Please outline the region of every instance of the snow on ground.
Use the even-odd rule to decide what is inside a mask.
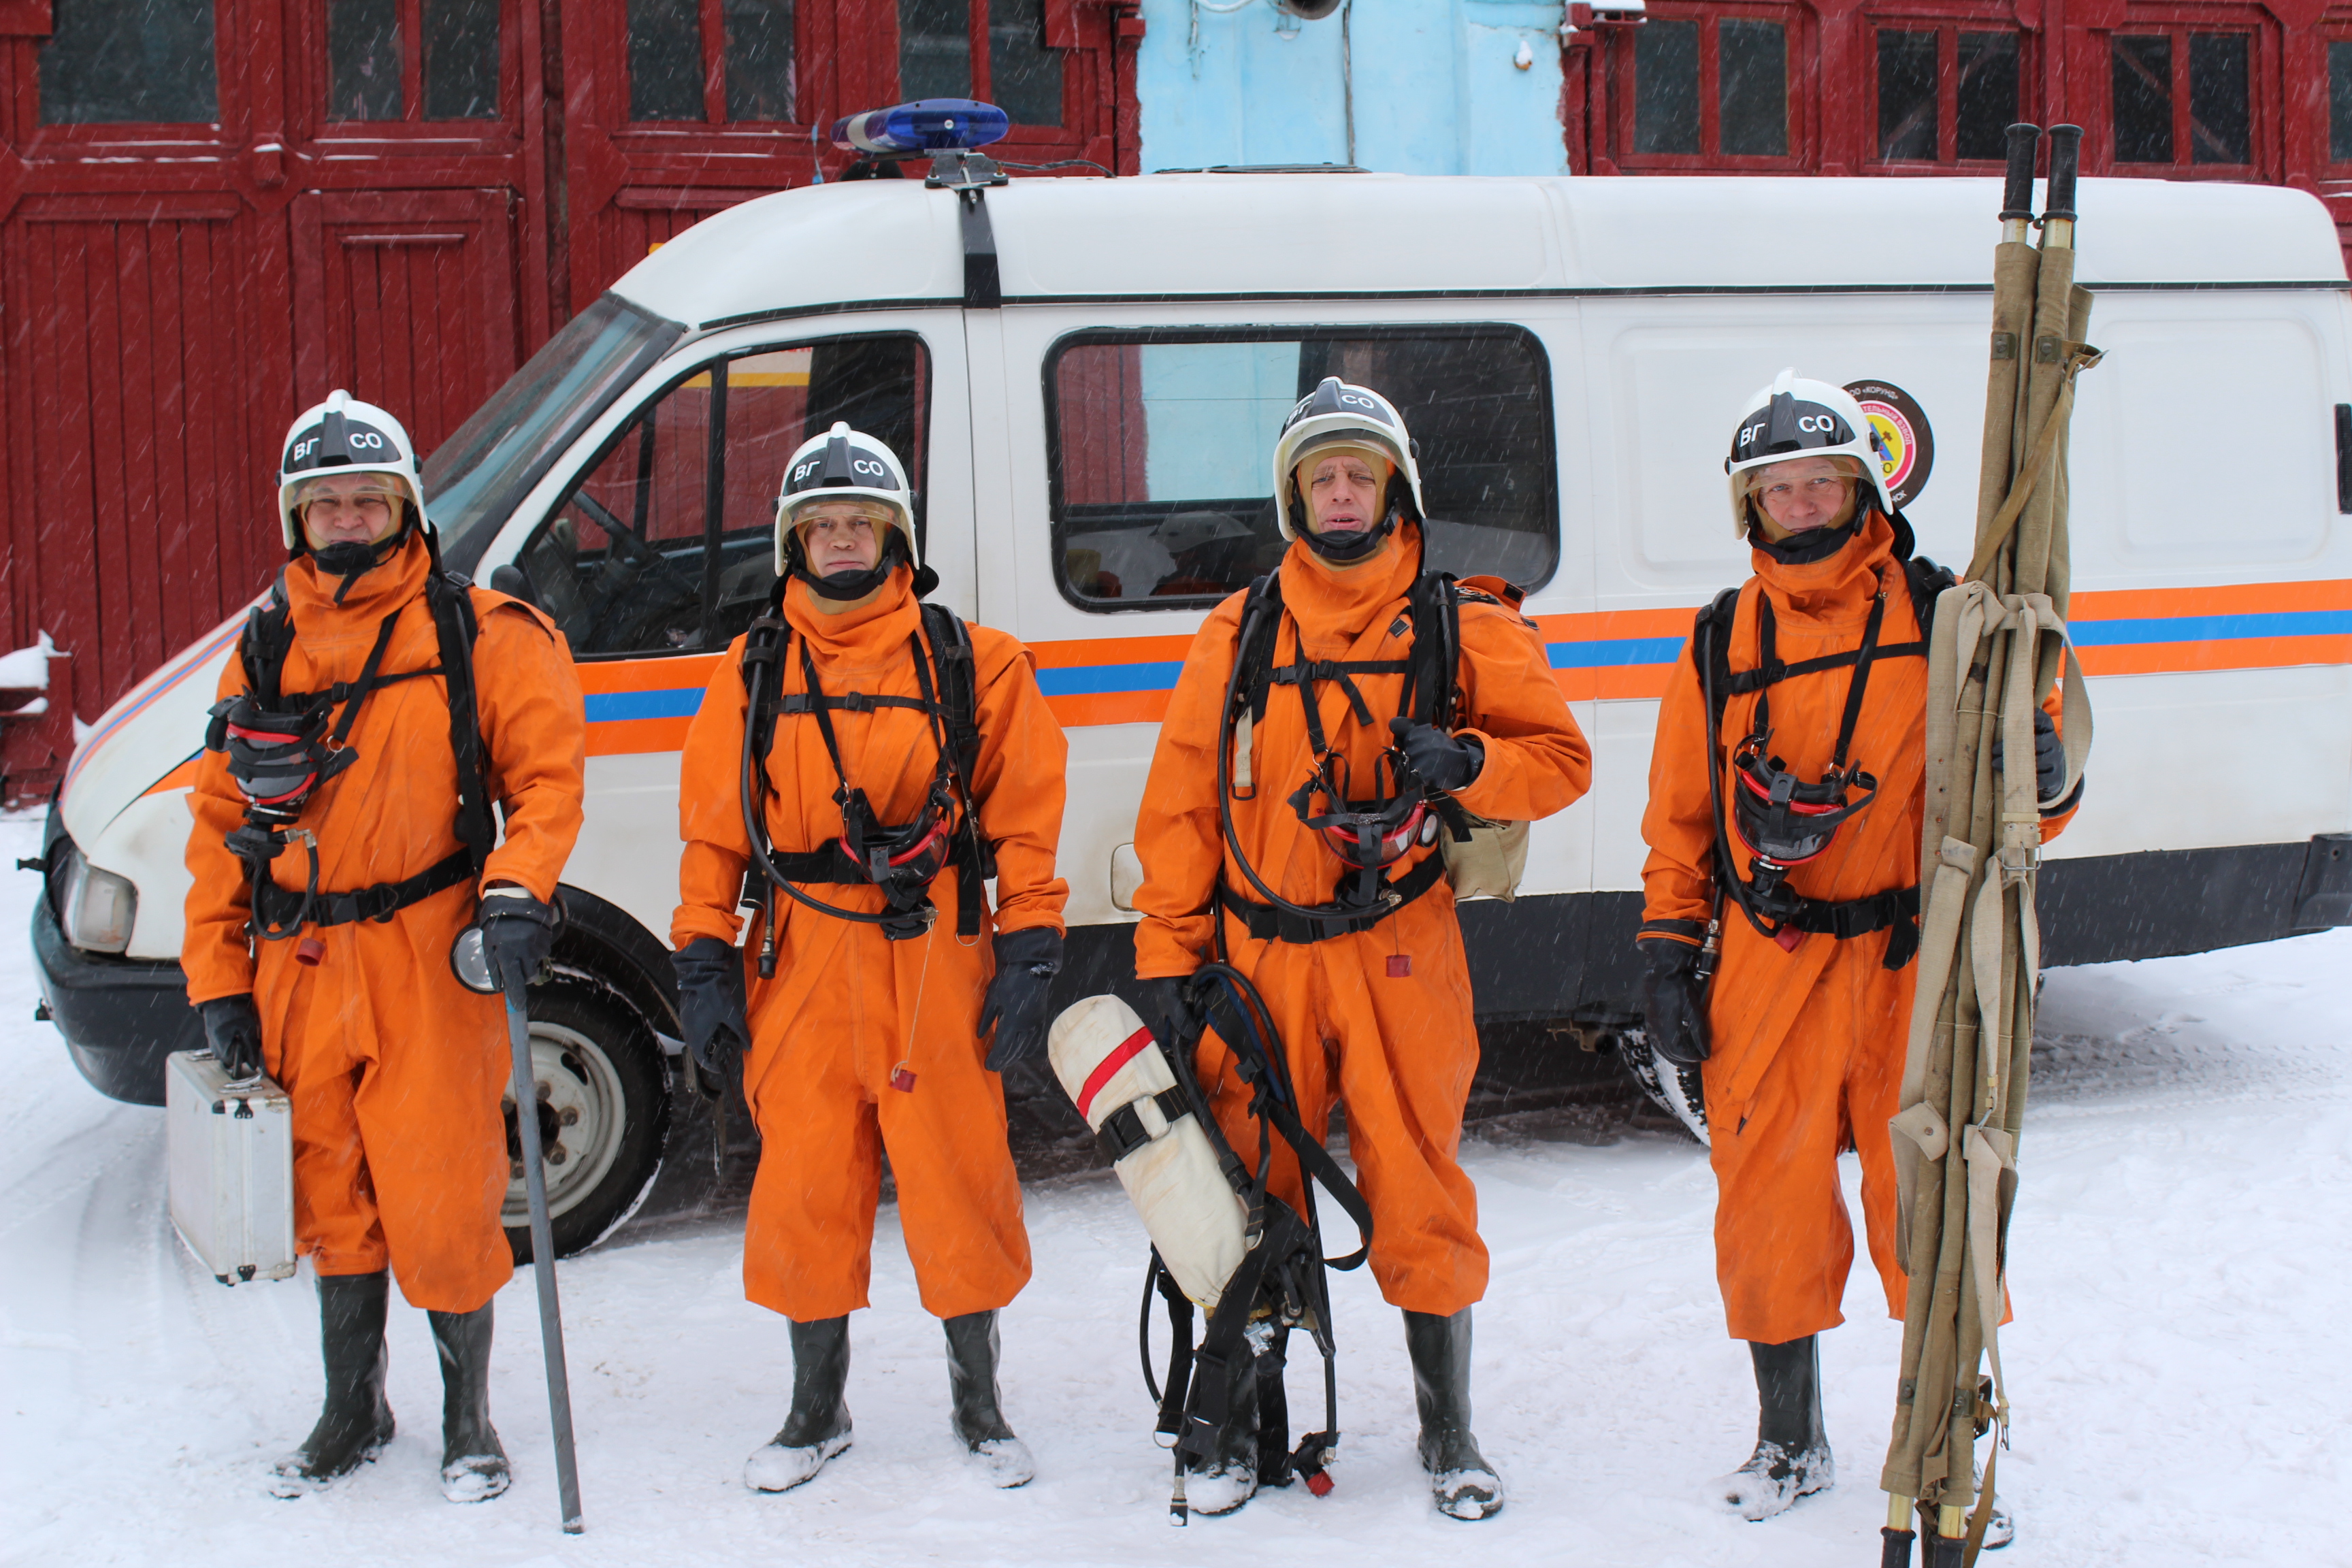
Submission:
[[[1269,1492],[1238,1515],[1171,1531],[1133,1341],[1142,1234],[1108,1176],[1062,1177],[1029,1188],[1037,1278],[1003,1320],[1007,1410],[1039,1459],[1034,1485],[1000,1494],[970,1475],[947,1431],[939,1331],[919,1310],[891,1209],[877,1236],[875,1306],[853,1322],[856,1447],[801,1491],[762,1498],[740,1484],[741,1460],[782,1421],[791,1373],[784,1324],[740,1300],[739,1222],[711,1217],[627,1232],[562,1270],[588,1533],[560,1535],[529,1273],[502,1294],[495,1401],[520,1479],[503,1500],[457,1509],[436,1495],[438,1381],[422,1313],[395,1305],[390,1390],[402,1431],[380,1461],[325,1495],[287,1503],[263,1494],[262,1468],[306,1432],[319,1396],[315,1300],[307,1282],[220,1288],[176,1243],[165,1215],[160,1112],[108,1102],[80,1082],[51,1027],[29,1021],[37,994],[19,937],[0,968],[0,1562],[14,1563],[657,1565],[719,1563],[1180,1564],[1245,1552],[1280,1563],[1874,1565],[1884,1500],[1876,1489],[1899,1339],[1857,1268],[1843,1328],[1824,1340],[1830,1429],[1845,1470],[1838,1489],[1763,1525],[1725,1518],[1706,1503],[1702,1483],[1746,1456],[1755,1412],[1746,1354],[1723,1335],[1709,1256],[1712,1184],[1701,1150],[1676,1136],[1562,1114],[1497,1122],[1469,1142],[1496,1274],[1477,1320],[1477,1430],[1511,1500],[1497,1520],[1465,1525],[1433,1512],[1412,1457],[1413,1417],[1400,1326],[1360,1274],[1334,1277],[1345,1439],[1331,1498]],[[2000,1480],[2021,1521],[2011,1564],[2344,1563],[2340,1505],[2352,1468],[2341,1321],[2352,1220],[2352,931],[2198,957],[2051,975],[2012,1258],[2019,1320],[2004,1342],[2019,1425]],[[0,931],[21,931],[37,888],[31,876],[0,879]],[[0,857],[36,852],[37,825],[0,820]],[[1318,1412],[1301,1346],[1293,1411]]]

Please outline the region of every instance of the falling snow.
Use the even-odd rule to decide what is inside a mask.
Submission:
[[[1624,1116],[1529,1115],[1482,1125],[1465,1149],[1496,1268],[1476,1326],[1477,1433],[1511,1492],[1503,1515],[1476,1526],[1437,1516],[1418,1474],[1402,1331],[1360,1274],[1335,1278],[1344,1440],[1332,1497],[1269,1492],[1237,1515],[1171,1531],[1132,1338],[1142,1240],[1115,1184],[1099,1174],[1033,1182],[1027,1197],[1038,1276],[1004,1318],[1006,1411],[1037,1457],[1036,1482],[1000,1493],[963,1464],[948,1431],[940,1336],[918,1306],[892,1209],[879,1221],[872,1309],[853,1320],[855,1446],[807,1487],[782,1498],[747,1493],[740,1467],[782,1420],[791,1373],[783,1322],[741,1300],[740,1220],[712,1215],[631,1227],[562,1269],[588,1532],[560,1536],[528,1274],[503,1292],[493,1396],[519,1480],[499,1502],[453,1509],[437,1495],[438,1383],[422,1312],[394,1306],[390,1391],[402,1429],[381,1460],[323,1495],[281,1503],[263,1491],[265,1463],[308,1430],[319,1391],[314,1297],[306,1282],[222,1289],[187,1257],[164,1218],[161,1113],[107,1101],[80,1081],[50,1026],[31,1022],[35,983],[20,940],[0,971],[0,1563],[522,1563],[543,1568],[751,1562],[1187,1564],[1247,1552],[1272,1563],[1804,1565],[1876,1563],[1883,1500],[1873,1485],[1888,1419],[1898,1340],[1863,1268],[1822,1352],[1840,1486],[1775,1521],[1749,1525],[1710,1508],[1703,1483],[1746,1457],[1755,1408],[1744,1352],[1724,1336],[1710,1267],[1711,1176],[1694,1143]],[[1999,1479],[2020,1523],[2015,1563],[2163,1565],[2341,1562],[2340,1500],[2352,1458],[2340,1321],[2352,1206],[2352,931],[2191,958],[2053,973],[2048,981],[2012,1260],[2018,1320],[2004,1340],[2018,1425]],[[0,879],[0,925],[22,931],[37,882]],[[37,852],[37,822],[0,818],[0,857]],[[1293,1410],[1315,1404],[1300,1354]]]

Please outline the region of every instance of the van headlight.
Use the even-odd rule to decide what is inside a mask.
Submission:
[[[61,922],[66,938],[77,949],[119,954],[127,949],[135,921],[137,893],[134,884],[121,876],[89,866],[77,847],[67,848],[70,858],[60,904]]]

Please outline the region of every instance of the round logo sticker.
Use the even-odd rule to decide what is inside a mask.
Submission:
[[[1932,429],[1923,409],[1910,395],[1893,384],[1871,380],[1848,384],[1844,390],[1855,398],[1882,444],[1882,466],[1885,483],[1898,507],[1907,505],[1922,492],[1933,468],[1934,443]]]

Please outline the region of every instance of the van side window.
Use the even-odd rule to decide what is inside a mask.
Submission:
[[[774,591],[772,514],[784,465],[798,445],[842,419],[887,443],[902,458],[915,489],[917,536],[924,537],[923,500],[929,358],[919,337],[892,332],[761,349],[703,366],[660,395],[626,425],[524,548],[519,560],[544,607],[563,629],[576,656],[645,656],[725,647],[764,608]]]
[[[1550,578],[1559,557],[1553,425],[1547,355],[1525,328],[1501,324],[1391,330],[1080,332],[1056,343],[1045,365],[1054,561],[1062,594],[1085,610],[1201,607],[1244,586],[1282,557],[1271,492],[1273,445],[1293,405],[1329,374],[1379,390],[1399,406],[1419,447],[1430,567],[1465,575],[1492,573],[1532,589]]]

